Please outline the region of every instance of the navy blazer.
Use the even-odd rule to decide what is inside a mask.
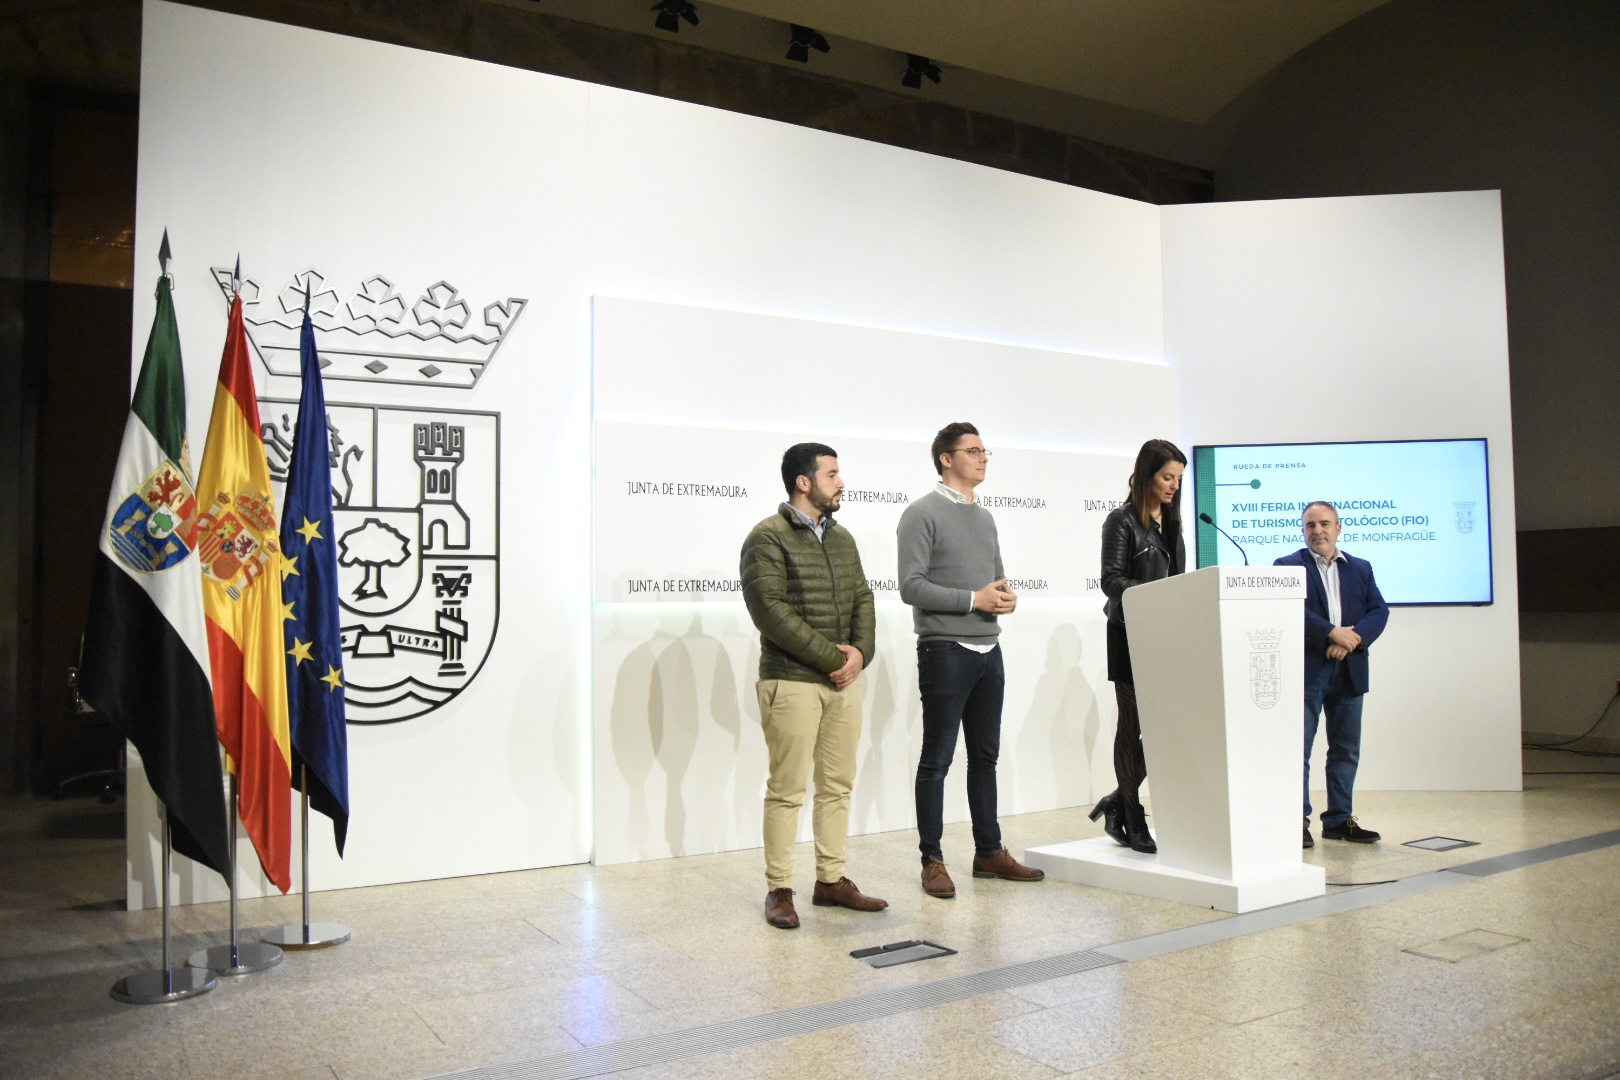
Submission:
[[[1384,630],[1388,619],[1388,608],[1376,584],[1371,563],[1340,551],[1344,561],[1338,565],[1342,624],[1353,629],[1362,637],[1362,644],[1345,658],[1352,686],[1357,693],[1367,693],[1369,686],[1368,648]],[[1329,620],[1325,590],[1312,553],[1307,547],[1276,560],[1274,565],[1300,566],[1305,569],[1307,595],[1304,606],[1306,680],[1310,679],[1331,661],[1327,658],[1328,634],[1333,627]]]

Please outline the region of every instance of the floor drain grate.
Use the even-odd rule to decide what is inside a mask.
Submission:
[[[1478,842],[1469,841],[1440,836],[1431,837],[1404,843],[1404,846],[1436,852],[1440,852],[1473,846],[1478,846]]]

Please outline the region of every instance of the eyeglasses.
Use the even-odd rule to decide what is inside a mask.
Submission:
[[[976,458],[986,459],[992,456],[992,451],[981,447],[965,447],[951,452],[966,454]]]

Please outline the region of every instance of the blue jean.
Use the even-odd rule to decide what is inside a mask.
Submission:
[[[1351,816],[1353,788],[1359,760],[1363,698],[1351,685],[1347,666],[1341,661],[1330,661],[1306,678],[1304,709],[1304,818],[1308,821],[1311,815],[1310,788],[1310,758],[1318,727],[1319,717],[1325,713],[1327,746],[1326,777],[1328,808],[1320,817],[1324,827],[1339,827]]]
[[[966,787],[977,855],[990,856],[1001,850],[1001,834],[997,817],[997,767],[1005,680],[1002,651],[999,647],[982,654],[950,641],[918,641],[919,686],[923,713],[923,741],[915,783],[916,810],[922,859],[942,859],[944,780],[954,756],[958,729],[964,734],[967,763]]]

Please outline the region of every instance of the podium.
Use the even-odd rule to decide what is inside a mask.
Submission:
[[[1150,822],[1159,851],[1155,856],[1134,852],[1105,836],[1028,849],[1024,861],[1059,879],[1232,912],[1245,912],[1325,894],[1325,871],[1302,860],[1304,570],[1297,567],[1212,567],[1130,588],[1122,595],[1151,791]]]

